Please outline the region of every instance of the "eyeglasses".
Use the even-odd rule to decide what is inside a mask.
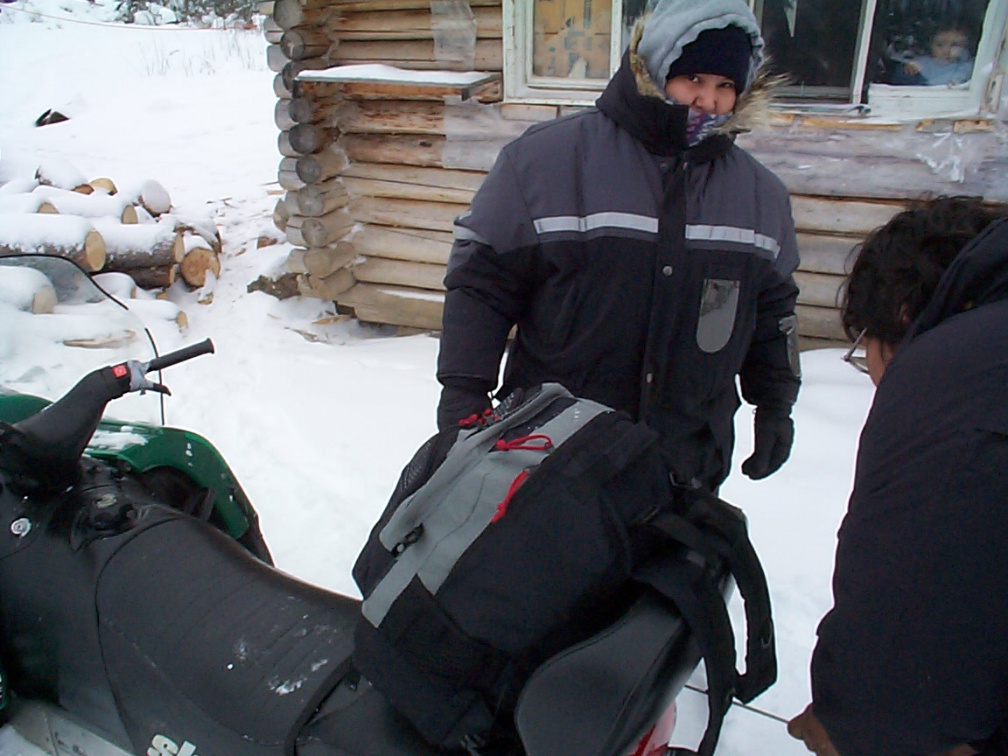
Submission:
[[[855,355],[866,335],[867,328],[861,330],[848,351],[843,355],[842,359],[853,366],[857,371],[867,374],[868,370],[866,357],[863,353]]]

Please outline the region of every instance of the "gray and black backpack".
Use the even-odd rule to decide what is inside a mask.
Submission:
[[[703,633],[700,652],[721,655],[717,711],[711,703],[711,729],[720,722],[732,694],[751,698],[771,684],[776,673],[768,594],[740,512],[711,495],[673,485],[655,433],[626,415],[595,402],[574,397],[559,384],[548,384],[510,395],[493,410],[429,438],[404,469],[392,497],[355,564],[352,573],[365,599],[355,634],[354,662],[365,677],[434,745],[450,749],[470,748],[509,728],[519,693],[532,672],[551,656],[614,623],[645,590],[656,591],[675,603],[693,631]],[[735,672],[734,640],[721,589],[705,564],[734,574],[746,603],[750,640],[746,676]],[[669,555],[690,551],[703,557],[670,561]]]

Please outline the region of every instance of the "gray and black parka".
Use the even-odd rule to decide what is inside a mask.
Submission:
[[[438,379],[445,385],[494,389],[510,329],[517,326],[499,394],[553,380],[576,394],[628,412],[658,432],[678,478],[714,489],[728,476],[734,442],[733,416],[740,404],[735,380],[740,375],[743,397],[754,405],[789,410],[798,395],[799,373],[793,346],[797,289],[791,276],[799,261],[788,192],[779,179],[735,143],[730,133],[717,133],[689,149],[685,142],[686,107],[669,103],[650,80],[640,57],[631,50],[593,109],[532,127],[503,149],[466,215],[456,220],[456,238],[448,265]],[[752,97],[741,96],[729,129]]]

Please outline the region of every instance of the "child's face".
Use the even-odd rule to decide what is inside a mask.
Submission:
[[[943,62],[952,62],[966,56],[968,40],[965,31],[951,29],[938,32],[934,35],[931,44],[931,55],[935,60]]]

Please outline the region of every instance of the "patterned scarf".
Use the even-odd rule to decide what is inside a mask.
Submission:
[[[731,113],[720,115],[709,114],[690,108],[686,129],[687,142],[690,147],[694,146],[710,135],[712,131],[727,122],[731,116]]]

